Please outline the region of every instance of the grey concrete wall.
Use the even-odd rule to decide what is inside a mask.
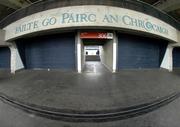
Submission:
[[[179,43],[177,44],[180,44],[180,31],[178,31],[178,41]]]
[[[101,62],[111,71],[113,71],[113,41],[111,40],[107,40],[107,41],[102,47],[101,49],[100,47],[100,52]]]
[[[5,42],[5,30],[0,30],[0,46],[9,46],[9,43]]]
[[[105,60],[104,59],[104,51],[103,47],[100,47],[99,51],[100,49],[100,55],[101,63],[103,63],[103,65]]]
[[[84,49],[85,47],[83,43],[82,42],[81,40],[81,70],[83,70],[85,63],[85,53]]]

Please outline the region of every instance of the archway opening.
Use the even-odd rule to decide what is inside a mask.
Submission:
[[[112,72],[113,64],[113,34],[104,32],[83,32],[85,33],[81,33],[80,38],[81,38],[82,48],[81,56],[82,68],[83,72],[90,72],[94,73],[101,72]],[[111,35],[108,35],[109,34]]]

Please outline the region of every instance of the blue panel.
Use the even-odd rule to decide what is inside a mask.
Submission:
[[[10,67],[10,49],[7,47],[0,47],[0,68],[3,69],[9,69]]]
[[[75,69],[75,37],[74,33],[68,33],[64,34],[61,34],[44,36],[33,38],[26,40],[22,40],[18,42],[17,43],[20,54],[24,64],[27,69],[39,68],[62,69]],[[24,43],[21,42],[23,41]]]
[[[165,42],[162,43],[161,40],[156,39],[152,39],[138,36],[122,34],[119,34],[118,43],[119,41],[118,48],[118,68],[121,69],[127,69],[146,68],[159,68],[162,60],[165,53],[165,50],[167,46],[167,43]]]
[[[174,48],[173,51],[173,67],[175,68],[179,68],[180,66],[180,48]]]

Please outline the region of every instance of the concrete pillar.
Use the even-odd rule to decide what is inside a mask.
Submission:
[[[80,36],[80,32],[77,32],[76,39],[76,57],[77,61],[76,59],[77,63],[77,72],[80,73],[82,72],[82,61],[81,63],[82,57],[81,59],[82,55],[81,57],[82,50],[80,49],[82,48]]]
[[[112,67],[113,70],[111,71],[115,73],[117,70],[117,56],[118,52],[117,54],[118,48],[118,39],[116,33],[117,32],[114,32],[113,37],[113,69]]]
[[[173,70],[173,52],[172,54],[173,50],[173,46],[172,45],[168,45],[168,46],[165,53],[163,60],[160,67],[168,70],[171,71]]]
[[[10,58],[11,56],[10,62],[11,60],[10,65],[11,73],[14,73],[14,75],[16,71],[24,68],[24,66],[18,51],[17,47],[15,43],[12,43],[10,46],[11,55]]]
[[[82,42],[81,40],[81,70],[83,70],[85,63],[85,54],[84,49],[85,47],[83,43]]]
[[[5,39],[5,30],[0,29],[0,46],[4,47],[5,45],[6,47],[10,45],[10,43],[6,42]]]
[[[5,44],[5,31],[4,30],[0,30],[0,46],[4,46]]]
[[[12,44],[10,47],[11,54],[10,59],[10,67],[11,73],[14,73],[15,75],[16,67],[16,48],[15,44]]]

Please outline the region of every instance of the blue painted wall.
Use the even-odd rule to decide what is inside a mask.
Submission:
[[[10,49],[7,47],[0,47],[0,68],[3,69],[9,69],[10,67]]]
[[[28,39],[21,40],[17,41],[17,46],[26,69],[32,69],[37,68],[48,69],[46,68],[55,69],[75,69],[75,34],[73,33],[67,33],[65,34],[48,35],[44,36],[36,37]]]
[[[121,69],[127,69],[154,68],[159,68],[165,53],[167,45],[167,42],[162,40],[149,38],[138,36],[127,34],[118,34],[118,68]]]

